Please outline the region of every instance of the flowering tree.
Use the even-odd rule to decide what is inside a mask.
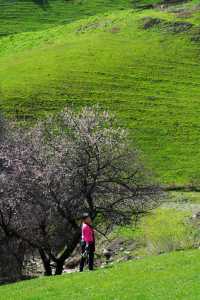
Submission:
[[[5,144],[6,134],[5,136],[6,125],[2,117],[0,117],[0,148],[4,148],[5,152],[1,152],[0,163],[0,227],[0,282],[14,281],[22,277],[22,273],[23,263],[25,251],[25,245],[22,240],[17,237],[11,233],[8,229],[10,222],[15,210],[14,209],[15,202],[13,196],[13,183],[11,174],[12,174],[9,161],[7,157],[6,147],[1,147]]]
[[[128,223],[135,217],[146,212],[159,204],[160,189],[152,183],[140,161],[136,152],[129,143],[127,131],[118,127],[114,116],[97,108],[83,108],[79,113],[66,109],[55,117],[39,123],[33,129],[13,129],[9,131],[8,137],[0,145],[0,161],[4,162],[5,173],[0,179],[3,185],[0,209],[0,227],[10,235],[14,236],[30,247],[38,250],[44,265],[46,275],[52,275],[52,261],[56,268],[56,274],[62,274],[64,261],[69,257],[79,242],[80,236],[80,216],[84,211],[88,211],[94,220],[99,216],[102,221],[105,232],[115,224]]]

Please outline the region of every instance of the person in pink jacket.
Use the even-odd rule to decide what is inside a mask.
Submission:
[[[88,213],[84,213],[82,219],[82,228],[81,247],[81,255],[80,268],[80,272],[83,272],[84,266],[87,259],[88,266],[90,271],[94,270],[93,269],[94,263],[95,241],[95,237],[94,230],[92,226],[92,220]]]

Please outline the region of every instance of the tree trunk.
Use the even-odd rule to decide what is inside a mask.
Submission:
[[[61,275],[63,271],[63,266],[66,259],[69,258],[72,253],[76,247],[80,240],[80,236],[81,236],[80,232],[80,228],[78,226],[75,233],[74,232],[73,238],[67,246],[67,247],[61,255],[57,260],[56,267],[55,275]]]
[[[44,275],[47,276],[51,276],[52,274],[52,268],[50,262],[51,262],[49,258],[46,254],[44,250],[43,249],[39,249],[39,251],[43,264],[45,272]]]
[[[66,261],[64,260],[59,259],[56,264],[55,276],[56,275],[62,275],[64,263]]]

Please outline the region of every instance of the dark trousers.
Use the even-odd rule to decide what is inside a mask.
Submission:
[[[94,243],[89,244],[89,246],[87,250],[87,256],[82,255],[85,253],[86,249],[86,244],[85,242],[81,242],[81,252],[82,256],[81,254],[80,268],[80,272],[82,272],[84,268],[84,266],[87,262],[90,271],[94,270],[93,269],[94,263],[94,256],[95,248]]]

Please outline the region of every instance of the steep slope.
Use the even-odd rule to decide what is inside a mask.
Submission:
[[[150,5],[165,2],[185,2],[186,0],[115,0],[0,0],[0,37],[20,32],[40,30],[62,24],[67,24],[74,21],[101,13],[108,13],[115,10],[119,10],[148,7]],[[194,2],[199,0],[188,0]]]
[[[44,0],[46,1],[38,0],[0,0],[0,36],[2,36],[19,32],[38,30],[48,28],[60,24],[64,24],[69,23],[75,20],[86,17],[95,15],[99,13],[107,12],[116,9],[122,9],[129,8],[133,7],[134,1],[128,0],[66,0]],[[46,3],[43,6],[42,3]]]
[[[11,300],[15,299],[26,300],[38,300],[57,299],[62,300],[66,299],[73,300],[77,299],[86,300],[165,300],[195,300],[199,299],[200,288],[199,283],[200,277],[199,273],[200,263],[200,255],[199,250],[186,252],[178,252],[156,257],[150,257],[142,260],[125,263],[117,264],[111,268],[102,270],[92,273],[72,274],[60,277],[48,278],[42,278],[38,279],[5,286],[0,288],[1,295],[0,300]]]
[[[121,124],[130,128],[133,139],[153,169],[164,183],[187,183],[199,176],[200,156],[199,150],[200,146],[199,131],[200,126],[199,101],[200,90],[199,43],[198,10],[194,11],[188,19],[178,18],[177,14],[157,10],[139,11],[128,10],[107,15],[93,17],[70,24],[39,32],[22,34],[0,39],[0,89],[1,107],[10,114],[16,114],[18,118],[27,119],[44,115],[48,112],[58,110],[68,103],[72,103],[77,106],[82,105],[100,103],[101,105],[117,112]]]

